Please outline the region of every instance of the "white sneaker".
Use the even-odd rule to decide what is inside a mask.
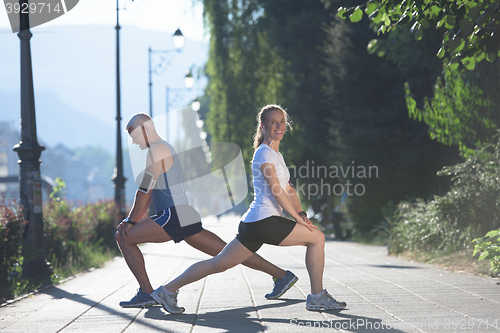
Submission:
[[[186,308],[178,307],[177,302],[177,297],[179,290],[173,293],[168,291],[164,286],[161,286],[155,290],[151,294],[151,296],[157,303],[162,305],[164,309],[170,313],[175,314],[180,314],[184,312]]]
[[[308,294],[306,304],[306,309],[312,311],[320,311],[321,309],[330,310],[341,310],[346,307],[346,303],[337,301],[328,293],[325,288],[320,294],[316,295]]]

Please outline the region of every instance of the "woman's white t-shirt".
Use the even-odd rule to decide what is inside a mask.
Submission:
[[[255,150],[252,162],[252,169],[254,192],[254,198],[249,208],[242,218],[242,222],[255,222],[271,216],[282,216],[282,209],[274,197],[271,190],[270,186],[268,185],[260,168],[262,164],[267,163],[273,164],[275,167],[280,186],[285,190],[288,182],[290,178],[290,174],[283,157],[281,153],[277,152],[266,144],[264,142]]]

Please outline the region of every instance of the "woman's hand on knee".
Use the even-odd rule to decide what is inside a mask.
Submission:
[[[306,226],[312,233],[312,229],[314,228],[318,229],[317,228],[307,217],[301,216],[297,219],[295,219],[297,223]]]

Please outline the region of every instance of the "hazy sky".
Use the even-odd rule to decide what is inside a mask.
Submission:
[[[205,36],[203,26],[203,8],[200,0],[120,0],[120,7],[125,9],[120,12],[120,25],[133,25],[145,29],[169,32],[173,32],[179,27],[186,38],[197,41],[207,40],[209,36]],[[93,24],[116,25],[116,1],[110,0],[80,0],[76,7],[62,16],[35,28],[37,30],[50,30],[50,27],[56,25],[82,25]],[[10,29],[10,25],[5,8],[2,4],[0,8],[0,29]]]
[[[63,139],[70,149],[78,146],[103,144],[103,148],[110,149],[114,146],[112,133],[116,125],[116,61],[115,50],[116,0],[80,0],[76,6],[61,17],[31,29],[33,33],[31,44],[38,136],[47,146],[53,146]],[[197,76],[205,64],[208,52],[208,36],[204,35],[202,14],[203,9],[200,0],[120,0],[120,18],[120,23],[123,28],[120,32],[121,64],[121,108],[123,124],[136,112],[149,112],[148,75],[148,46],[155,50],[173,49],[172,34],[179,27],[186,38],[186,43],[181,53],[173,54],[167,69],[160,74],[153,76],[153,115],[158,115],[166,111],[166,85],[171,89],[168,99],[170,111],[189,104],[192,99],[203,94],[206,78]],[[20,104],[20,78],[19,37],[11,31],[6,9],[1,0],[0,9],[0,121],[6,121],[18,128]],[[82,134],[84,121],[99,121],[110,128],[110,138],[104,138],[105,129],[99,130],[100,135],[84,140]],[[192,90],[184,90],[184,77],[190,67],[198,78]],[[175,116],[169,124],[175,134]],[[55,128],[64,128],[68,133],[63,133]],[[153,57],[153,63],[160,63],[159,59]],[[83,115],[93,117],[88,120]],[[61,115],[69,118],[60,119]],[[29,3],[39,3],[34,0]]]

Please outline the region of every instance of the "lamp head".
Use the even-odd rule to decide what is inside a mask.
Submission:
[[[192,101],[191,106],[193,110],[194,111],[196,112],[200,110],[201,106],[201,104],[197,97],[196,99]]]
[[[187,89],[193,88],[195,81],[195,80],[192,74],[191,70],[189,70],[184,79],[184,83]]]
[[[180,29],[177,29],[174,34],[173,36],[173,40],[174,46],[176,49],[176,50],[180,52],[182,49],[184,45],[185,41],[185,39]]]

